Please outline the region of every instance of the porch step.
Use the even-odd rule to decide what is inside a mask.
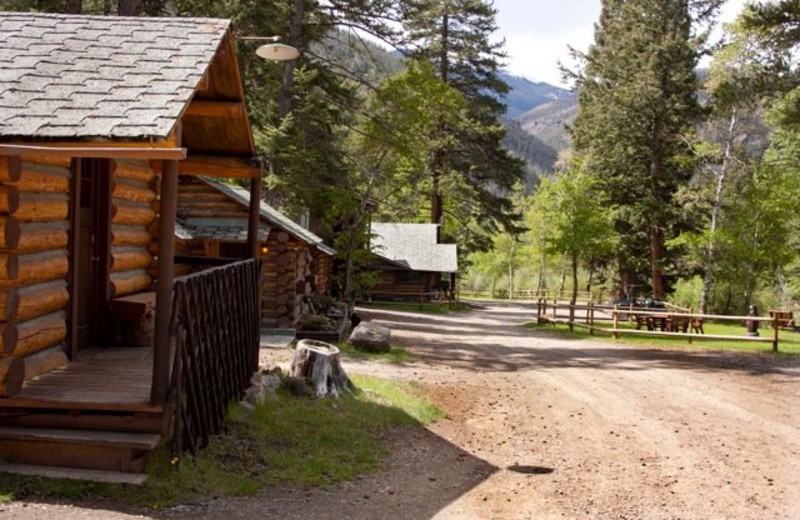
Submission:
[[[164,413],[138,413],[81,411],[14,408],[0,409],[0,426],[51,429],[96,430],[107,431],[159,433],[167,430],[168,415]]]
[[[154,433],[143,433],[66,429],[39,428],[15,426],[0,426],[0,461],[13,464],[27,464],[122,472],[139,472],[144,471],[146,455],[162,442],[162,436]]]
[[[120,484],[143,485],[147,476],[142,473],[136,473],[82,469],[68,468],[64,467],[27,464],[18,464],[0,463],[0,472],[4,473],[60,479],[84,480],[88,481]]]

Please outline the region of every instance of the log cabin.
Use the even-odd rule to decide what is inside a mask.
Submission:
[[[148,453],[163,444],[174,454],[200,449],[220,427],[230,399],[241,397],[258,362],[259,204],[249,206],[247,236],[249,258],[215,265],[181,277],[175,250],[178,175],[249,179],[255,202],[260,199],[261,171],[248,118],[230,21],[217,19],[131,18],[0,12],[0,274],[0,470],[97,478],[98,471],[111,480],[140,483]],[[124,335],[136,330],[139,341],[127,341]]]
[[[456,291],[456,276],[458,269],[457,244],[438,244],[437,224],[389,223],[372,223],[370,227],[370,251],[374,255],[367,268],[377,276],[377,281],[371,292],[371,298],[378,299],[420,301],[420,299],[435,299],[441,296],[452,298]]]
[[[260,226],[259,239],[262,254],[260,315],[262,327],[293,328],[300,315],[308,310],[307,295],[326,295],[330,286],[334,249],[326,245],[321,238],[262,200],[259,209]],[[237,258],[247,254],[247,227],[250,192],[238,186],[195,177],[181,177],[178,190],[178,253],[197,256]]]

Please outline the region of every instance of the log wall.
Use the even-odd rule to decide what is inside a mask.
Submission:
[[[314,293],[318,295],[323,295],[329,292],[332,280],[333,258],[317,249],[316,248],[313,252],[312,268],[315,276],[315,282]]]
[[[110,281],[112,298],[149,290],[152,284],[155,266],[154,257],[157,252],[157,242],[151,231],[154,226],[157,230],[156,220],[158,201],[156,188],[158,179],[153,169],[148,162],[133,160],[117,160],[112,163],[112,214],[111,237],[111,277]]]
[[[261,297],[261,320],[268,324],[283,328],[291,327],[295,319],[296,289],[296,271],[297,251],[300,246],[297,240],[287,233],[278,229],[272,229],[269,234],[266,243],[268,250],[267,254],[262,256]]]
[[[400,299],[414,299],[418,300],[418,295],[423,292],[435,291],[437,289],[436,278],[436,273],[426,272],[418,272],[412,275],[410,271],[376,269],[377,281],[371,292],[378,297],[390,297],[393,295]]]
[[[67,289],[69,229],[69,197],[72,175],[69,158],[47,158],[21,157],[18,168],[12,166],[12,160],[4,157],[0,161],[0,317],[2,329],[2,347],[0,351],[0,396],[14,395],[24,380],[67,363],[64,351],[66,334],[66,311],[69,300]]]

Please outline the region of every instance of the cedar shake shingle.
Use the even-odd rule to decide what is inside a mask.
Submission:
[[[135,18],[1,12],[0,18],[0,139],[41,137],[71,139],[112,138],[143,139],[168,137],[206,70],[229,26],[228,20],[184,18]]]

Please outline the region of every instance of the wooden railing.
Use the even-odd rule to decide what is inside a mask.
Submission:
[[[390,292],[386,291],[373,291],[370,295],[369,302],[385,304],[397,304],[401,305],[416,302],[421,310],[426,303],[435,303],[452,306],[458,302],[459,296],[457,288],[455,291],[446,290],[438,291],[426,291],[422,290],[417,292],[405,291]]]
[[[173,406],[172,450],[176,455],[187,450],[193,454],[207,445],[210,436],[219,433],[228,408],[229,401],[241,399],[258,364],[259,336],[259,262],[250,259],[214,268],[178,278],[174,281],[171,331],[174,349],[171,383],[171,402]]]
[[[558,291],[530,289],[521,289],[513,291],[511,300],[535,300],[539,299],[554,300],[565,300],[570,298],[572,294],[571,290]],[[509,300],[508,290],[478,290],[462,289],[461,294],[467,298],[483,298],[503,300]],[[586,300],[590,299],[599,300],[603,300],[603,291],[594,292],[578,291],[577,298]]]
[[[676,310],[642,307],[595,304],[591,302],[573,305],[558,302],[550,303],[540,300],[537,304],[537,318],[538,322],[561,323],[568,325],[570,330],[577,327],[589,330],[592,335],[596,332],[611,334],[615,339],[622,335],[633,335],[682,338],[687,339],[691,343],[693,338],[707,340],[717,340],[771,343],[773,352],[778,352],[780,321],[774,316],[769,317],[747,316],[714,315],[689,312],[679,307],[671,306]],[[711,320],[721,322],[732,322],[741,324],[749,322],[770,323],[772,332],[767,336],[704,334],[702,327],[703,322]],[[663,324],[660,331],[648,326],[648,330],[632,329],[620,326],[620,321],[633,320],[639,324],[650,320],[657,321]],[[666,324],[679,320],[684,324],[685,330],[667,330]],[[601,321],[612,321],[612,327],[595,325]],[[699,327],[699,334],[694,329]]]

